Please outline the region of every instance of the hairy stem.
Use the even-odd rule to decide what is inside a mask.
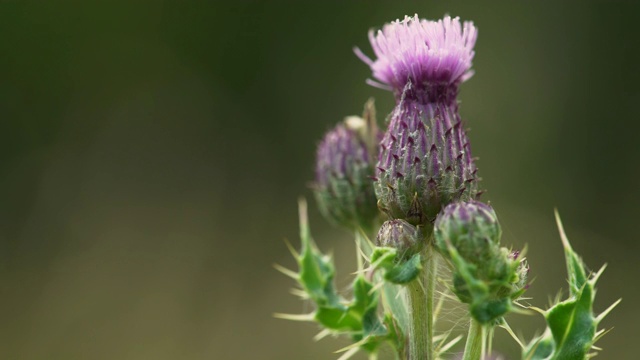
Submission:
[[[480,360],[484,358],[486,339],[486,334],[485,327],[472,318],[471,322],[463,356],[463,360]]]
[[[408,359],[413,360],[435,360],[433,341],[433,314],[435,285],[436,265],[432,246],[427,246],[423,254],[425,261],[425,267],[419,278],[411,282],[408,286],[408,292],[409,306],[411,310],[410,318],[409,341],[409,348]]]

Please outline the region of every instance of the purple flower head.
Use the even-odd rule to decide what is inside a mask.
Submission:
[[[390,88],[399,94],[409,81],[416,87],[427,87],[437,85],[456,85],[469,79],[473,74],[471,67],[474,54],[473,48],[477,37],[477,29],[472,22],[461,23],[459,19],[446,16],[442,20],[434,21],[420,19],[416,15],[384,25],[382,29],[377,31],[370,30],[369,37],[376,59],[372,60],[356,48],[356,55],[372,69],[373,77],[381,83],[372,82],[372,84],[385,88]]]
[[[473,48],[477,34],[476,28],[469,21],[462,24],[458,18],[447,17],[438,21],[421,20],[417,16],[385,25],[377,34],[370,32],[370,40],[377,58],[373,61],[356,49],[358,56],[372,68],[374,78],[391,89],[396,97],[396,106],[390,116],[388,129],[381,142],[376,174],[375,187],[381,209],[392,219],[403,219],[414,225],[423,225],[429,229],[440,210],[451,202],[475,200],[481,193],[478,189],[479,179],[469,141],[458,110],[457,93],[459,84],[471,76],[471,64],[474,54]]]
[[[317,153],[315,175],[315,181],[312,186],[321,212],[330,221],[344,226],[351,229],[362,227],[366,229],[372,226],[379,213],[373,185],[374,167],[377,156],[377,147],[372,145],[380,140],[381,135],[375,125],[375,120],[372,116],[373,105],[371,101],[365,110],[365,116],[368,120],[355,116],[349,117],[328,132],[318,146]]]

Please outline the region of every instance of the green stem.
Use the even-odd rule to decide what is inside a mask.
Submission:
[[[411,282],[407,287],[409,304],[411,311],[410,317],[409,342],[409,348],[408,359],[413,360],[435,360],[433,341],[433,316],[435,285],[436,265],[436,258],[433,254],[433,246],[427,246],[423,254],[425,261],[425,267],[419,278]]]
[[[494,332],[495,327],[493,326],[487,326],[485,329],[485,344],[486,350],[483,352],[486,354],[491,355],[493,351],[492,347]]]
[[[471,319],[471,323],[467,340],[465,346],[465,351],[463,356],[463,360],[480,360],[484,358],[486,339],[486,332],[484,326],[473,319]]]

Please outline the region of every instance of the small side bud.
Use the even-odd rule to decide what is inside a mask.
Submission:
[[[501,229],[494,210],[488,205],[475,201],[449,204],[439,215],[435,223],[434,235],[437,248],[453,265],[453,291],[461,301],[470,305],[470,313],[479,322],[484,324],[496,321],[511,309],[511,302],[519,297],[526,289],[528,266],[519,252],[512,252],[500,246]]]
[[[491,206],[478,201],[452,203],[446,207],[439,215],[435,222],[434,233],[437,246],[441,253],[447,257],[449,246],[453,246],[464,259],[474,259],[485,261],[494,256],[501,236],[501,229],[495,212]]]
[[[424,244],[424,239],[420,229],[403,220],[397,219],[387,221],[382,225],[378,233],[376,241],[376,245],[380,247],[388,247],[396,249],[400,258],[407,259],[420,252]]]
[[[372,179],[375,173],[374,168],[377,148],[371,145],[375,139],[379,139],[380,135],[372,115],[372,103],[368,102],[365,111],[364,118],[353,116],[348,117],[325,135],[318,147],[316,165],[316,179],[312,186],[320,211],[331,222],[353,229],[361,228],[371,229],[379,215]]]

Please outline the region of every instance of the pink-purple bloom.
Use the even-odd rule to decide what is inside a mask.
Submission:
[[[471,76],[471,64],[474,54],[473,48],[478,32],[471,22],[461,23],[459,19],[448,17],[437,21],[421,20],[417,16],[388,24],[375,34],[370,32],[370,40],[377,59],[370,60],[357,49],[356,53],[372,68],[374,78],[392,89],[396,97],[396,106],[391,114],[387,130],[380,144],[380,150],[375,177],[375,188],[380,208],[392,219],[403,219],[414,225],[430,226],[441,209],[451,202],[473,200],[479,195],[477,170],[474,159],[471,155],[471,147],[459,114],[457,101],[458,85]]]
[[[420,19],[415,15],[386,25],[376,32],[370,29],[369,38],[376,58],[372,60],[356,47],[355,51],[358,57],[371,67],[374,78],[379,82],[378,86],[390,88],[396,92],[401,92],[409,80],[416,86],[439,84],[443,85],[458,84],[465,81],[473,75],[471,68],[477,34],[477,29],[472,22],[461,23],[458,17],[454,18],[447,16],[440,20],[434,21]]]

